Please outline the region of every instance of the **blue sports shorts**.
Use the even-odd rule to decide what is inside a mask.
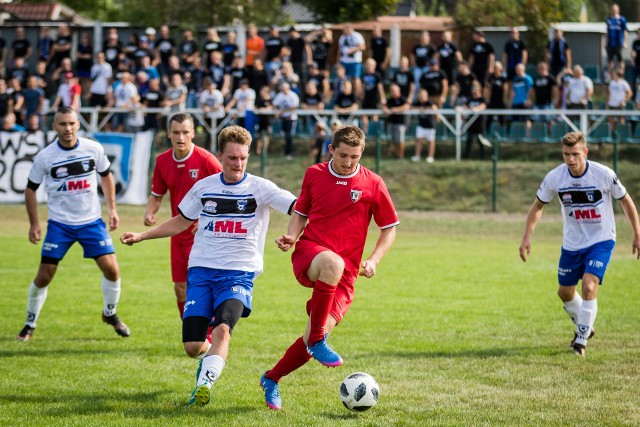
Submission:
[[[83,249],[85,258],[94,258],[115,252],[112,240],[106,228],[106,223],[100,218],[90,223],[82,225],[69,225],[58,222],[52,220],[48,220],[47,231],[42,248],[41,256],[60,260],[63,259],[68,250],[75,242],[79,242]]]
[[[235,270],[226,270],[201,267],[190,267],[188,273],[186,299],[183,318],[194,316],[205,317],[211,319],[216,308],[223,302],[230,299],[240,300],[244,306],[242,317],[248,317],[252,309],[252,297],[254,273]]]
[[[615,240],[609,240],[597,243],[587,248],[575,251],[570,251],[562,248],[559,262],[558,273],[558,281],[561,286],[575,286],[585,273],[593,274],[600,279],[600,284],[602,282],[615,245]]]

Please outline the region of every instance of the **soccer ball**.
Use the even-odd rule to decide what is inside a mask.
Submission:
[[[351,411],[364,412],[377,404],[379,397],[379,387],[375,379],[367,373],[358,372],[350,375],[341,382],[340,389],[340,398],[344,406]]]

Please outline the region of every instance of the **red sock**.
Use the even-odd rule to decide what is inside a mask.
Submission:
[[[182,320],[184,312],[185,301],[177,301],[177,305],[179,310],[180,318]]]
[[[310,321],[310,332],[308,342],[310,347],[324,338],[325,333],[324,328],[331,308],[333,303],[336,286],[332,286],[324,282],[318,280],[314,283],[314,287],[311,300]]]
[[[311,356],[307,353],[307,348],[301,336],[288,348],[284,355],[266,375],[268,378],[277,382],[283,377],[298,369],[310,360]]]

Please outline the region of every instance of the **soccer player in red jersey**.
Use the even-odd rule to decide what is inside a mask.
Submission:
[[[394,241],[399,220],[388,191],[381,177],[359,164],[365,145],[365,134],[355,126],[343,126],[334,133],[330,149],[333,159],[327,163],[316,164],[307,169],[294,213],[289,223],[287,233],[276,239],[277,247],[286,252],[295,245],[292,260],[294,273],[299,283],[314,290],[307,304],[309,319],[305,333],[291,345],[273,368],[265,373],[260,380],[268,407],[275,410],[282,409],[278,387],[279,380],[302,366],[313,357],[325,366],[334,367],[342,364],[342,358],[327,345],[326,338],[343,317],[352,303],[354,292],[354,283],[358,275],[370,278],[375,275],[377,266]],[[368,229],[372,216],[381,231],[372,253],[362,262],[362,257]]]
[[[170,200],[172,217],[178,215],[177,207],[183,198],[196,182],[208,176],[221,172],[222,168],[220,163],[214,155],[208,151],[195,145],[193,139],[195,135],[193,117],[188,113],[177,113],[169,119],[169,138],[173,147],[157,157],[156,163],[153,173],[151,192],[144,217],[144,225],[149,226],[156,225],[156,214],[167,191],[170,193]],[[189,256],[194,240],[193,228],[198,228],[194,225],[183,232],[171,238],[171,266],[174,289],[181,320],[183,316],[186,295],[187,267]]]

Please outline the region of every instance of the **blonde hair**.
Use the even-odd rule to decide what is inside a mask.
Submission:
[[[219,133],[218,138],[218,149],[220,153],[223,153],[228,143],[235,143],[250,146],[252,139],[251,135],[248,130],[242,127],[238,126],[230,126],[225,128]]]
[[[563,137],[561,141],[562,145],[565,146],[572,147],[579,144],[583,144],[586,148],[587,143],[584,134],[581,132],[570,132]]]

